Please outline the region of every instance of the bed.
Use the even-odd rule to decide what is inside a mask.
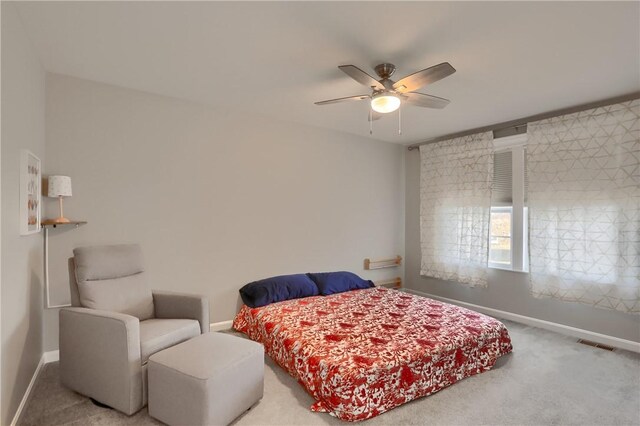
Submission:
[[[432,394],[465,378],[491,369],[498,358],[512,351],[511,341],[506,327],[497,320],[464,308],[390,289],[376,287],[371,289],[349,291],[328,296],[317,296],[284,301],[257,308],[242,307],[233,322],[234,329],[263,344],[268,355],[298,381],[316,401],[310,409],[319,412],[327,412],[345,421],[360,421],[376,416],[409,401]]]

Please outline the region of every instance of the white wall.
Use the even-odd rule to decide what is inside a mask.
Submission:
[[[451,282],[420,276],[420,226],[419,222],[420,202],[419,190],[420,174],[420,154],[418,150],[405,152],[406,180],[406,246],[405,250],[406,258],[405,270],[407,287],[426,293],[487,307],[562,324],[633,341],[640,341],[640,316],[590,307],[582,304],[561,301],[556,299],[537,299],[531,296],[529,288],[528,274],[490,269],[489,276],[489,284],[487,288],[472,288]]]
[[[9,424],[16,410],[42,355],[42,296],[43,292],[42,255],[42,235],[19,236],[19,169],[21,149],[28,149],[38,156],[44,164],[45,156],[45,73],[34,53],[13,5],[3,2],[1,6],[2,97],[1,192],[2,223],[1,274],[1,338],[2,342],[1,383],[2,396],[0,424]]]
[[[401,275],[402,270],[363,271],[363,258],[402,255],[404,247],[404,190],[403,147],[317,128],[269,120],[259,116],[230,113],[179,100],[57,75],[47,76],[47,162],[45,173],[71,175],[74,196],[64,202],[67,217],[90,222],[76,230],[54,230],[50,240],[52,303],[68,302],[66,261],[75,246],[129,242],[142,243],[153,288],[200,293],[209,296],[212,322],[232,319],[239,305],[238,289],[247,282],[273,275],[326,270],[351,270],[373,280]],[[47,311],[45,349],[57,349],[56,310]],[[50,216],[56,214],[56,202],[48,201],[47,211]]]

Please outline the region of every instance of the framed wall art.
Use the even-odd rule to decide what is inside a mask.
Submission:
[[[27,150],[22,150],[20,164],[20,235],[28,235],[38,233],[41,228],[41,160],[31,152]]]

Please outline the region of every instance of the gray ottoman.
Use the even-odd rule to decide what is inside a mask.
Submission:
[[[148,362],[148,399],[149,415],[169,425],[227,425],[261,399],[263,395],[264,351],[262,345],[240,337],[222,333],[210,332],[152,355]]]

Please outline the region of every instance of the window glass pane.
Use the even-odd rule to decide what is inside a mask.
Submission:
[[[491,212],[491,236],[511,237],[511,213],[507,211],[502,212]]]
[[[510,268],[512,265],[512,243],[511,239],[512,229],[512,212],[510,207],[493,207],[491,210],[489,257],[489,266]]]
[[[511,242],[509,237],[493,237],[492,235],[490,245],[490,257],[489,261],[492,263],[496,263],[506,265],[511,265]]]

